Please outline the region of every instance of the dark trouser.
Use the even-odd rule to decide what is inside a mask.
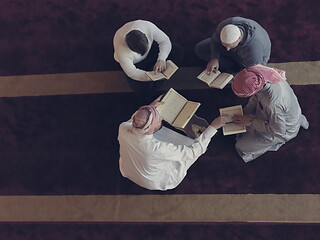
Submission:
[[[140,105],[144,105],[149,104],[156,98],[161,94],[160,90],[163,86],[165,80],[151,81],[146,81],[148,82],[134,80],[126,76],[128,82],[130,86],[134,91],[137,99]],[[157,42],[153,42],[152,46],[149,52],[147,57],[142,61],[136,64],[137,68],[147,71],[152,71],[155,64],[158,58],[159,48]],[[184,54],[183,47],[175,43],[172,43],[172,49],[167,59],[172,61],[179,66],[182,61]],[[168,89],[164,89],[165,92]]]
[[[230,51],[227,51],[225,47],[221,45],[218,49],[219,53],[219,69],[221,72],[225,72],[229,73],[234,74],[238,72],[244,68],[242,64],[235,60],[236,56],[233,56]],[[195,54],[201,59],[207,62],[211,61],[211,52],[210,45],[211,39],[209,38],[198,43],[195,47]]]

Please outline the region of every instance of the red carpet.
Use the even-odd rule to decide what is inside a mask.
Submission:
[[[143,189],[122,177],[119,172],[118,161],[119,156],[118,151],[117,133],[120,122],[127,120],[136,109],[133,94],[102,94],[35,97],[5,98],[0,99],[1,142],[0,147],[0,195],[45,195],[84,194],[142,194],[159,193]],[[318,93],[320,88],[317,84],[307,86],[294,86],[297,95],[304,113],[310,121],[310,127],[308,131],[302,129],[297,137],[286,144],[279,151],[267,153],[251,163],[245,164],[237,154],[234,148],[234,136],[223,136],[221,131],[213,139],[205,155],[201,157],[190,169],[186,178],[176,189],[165,192],[165,194],[234,193],[320,193],[319,166],[318,157],[320,153],[319,142],[320,133],[317,127],[319,120],[319,99]],[[209,121],[218,115],[218,108],[243,103],[247,100],[235,96],[230,89],[220,90],[209,89],[207,90],[197,90],[181,91],[188,99],[203,102],[197,114],[204,117]]]
[[[317,240],[320,236],[320,225],[316,224],[269,224],[261,223],[257,224],[227,223],[178,223],[174,224],[162,223],[71,223],[67,224],[63,223],[2,223],[0,226],[0,239],[25,240],[36,240],[40,239],[51,240],[89,240],[142,240],[175,240],[179,239],[194,240],[204,239],[221,240],[238,240],[242,239],[249,240],[290,240],[295,239],[300,240]]]
[[[319,1],[309,0],[288,0],[268,1],[246,0],[242,1],[174,0],[149,1],[95,0],[34,0],[20,1],[2,0],[0,11],[0,63],[0,75],[15,75],[51,73],[105,71],[119,69],[113,58],[112,39],[115,31],[126,22],[137,19],[144,19],[152,21],[167,33],[173,40],[184,46],[186,53],[183,66],[199,66],[205,64],[194,57],[193,48],[197,42],[211,35],[216,25],[224,19],[233,16],[241,16],[256,20],[268,31],[272,42],[272,52],[270,62],[286,62],[319,60],[320,50],[320,33],[318,11],[320,7]],[[6,98],[0,98],[0,151],[0,195],[101,194],[147,194],[154,193],[141,188],[121,177],[118,168],[118,144],[116,140],[118,123],[127,119],[135,109],[132,94],[98,94],[94,95]],[[320,193],[319,160],[319,86],[294,86],[303,110],[311,125],[308,131],[301,130],[297,138],[288,143],[275,153],[268,153],[251,163],[245,165],[233,150],[234,138],[216,135],[207,152],[190,170],[186,178],[178,188],[165,194],[201,193]],[[0,239],[24,240],[51,239],[78,239],[119,239],[123,240],[136,239],[213,239],[217,240],[250,239],[299,239],[318,240],[320,236],[319,224],[286,224],[184,223],[178,224],[115,223],[0,223]],[[209,91],[183,91],[188,98],[204,102],[197,114],[210,120],[216,115],[222,101],[227,106],[240,100],[228,95]],[[119,101],[117,107],[112,104]]]
[[[0,11],[0,28],[1,32],[0,45],[0,75],[14,75],[29,74],[75,72],[101,71],[118,69],[118,65],[113,58],[113,48],[112,41],[115,31],[126,22],[137,19],[144,19],[152,21],[170,36],[172,40],[179,43],[185,48],[186,54],[183,66],[196,66],[204,64],[197,59],[193,52],[196,43],[210,36],[218,23],[226,18],[234,16],[240,16],[253,19],[260,23],[269,33],[272,43],[272,52],[270,62],[281,62],[319,60],[320,50],[320,32],[318,14],[319,2],[312,0],[295,0],[264,1],[250,0],[237,1],[229,0],[225,1],[191,0],[163,0],[155,2],[140,0],[131,1],[111,0],[46,0],[18,1],[2,0]]]

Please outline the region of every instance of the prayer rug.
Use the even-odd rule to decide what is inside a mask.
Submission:
[[[174,240],[181,239],[196,240],[200,239],[229,240],[237,240],[242,239],[251,240],[261,239],[284,240],[289,240],[293,239],[300,240],[315,240],[320,238],[320,224],[276,224],[260,223],[256,224],[236,223],[177,223],[173,224],[163,223],[0,223],[0,239],[28,240],[35,240],[40,239],[53,240],[57,239],[62,240],[80,240],[85,239],[96,240],[100,239],[121,240],[136,240],[140,239],[149,240]]]
[[[121,176],[118,165],[119,149],[117,138],[118,125],[123,121],[128,120],[137,107],[132,93],[114,94],[95,94],[5,98],[0,99],[1,142],[0,147],[0,195],[60,195],[89,194],[93,195],[110,194],[162,194],[162,192],[145,190]],[[287,143],[276,152],[269,152],[250,163],[245,164],[237,154],[234,148],[235,136],[223,136],[221,130],[212,140],[207,151],[189,170],[185,180],[175,189],[164,194],[188,194],[247,193],[320,193],[319,166],[318,158],[320,149],[318,144],[320,135],[317,126],[319,122],[319,85],[305,85],[303,86],[293,86],[304,113],[310,122],[309,130],[301,129],[298,136]],[[237,104],[245,104],[247,100],[238,98],[229,88],[222,90],[209,89],[205,90],[190,90],[180,91],[187,99],[202,102],[197,115],[205,118],[209,121],[213,120],[218,114],[218,108],[230,106]]]
[[[118,64],[113,58],[113,36],[117,29],[127,22],[138,19],[148,20],[154,23],[169,36],[171,40],[182,45],[185,50],[185,58],[179,66],[206,66],[194,55],[194,47],[196,43],[210,37],[219,22],[231,16],[240,16],[255,20],[265,28],[269,34],[272,42],[272,50],[270,62],[308,61],[319,60],[320,47],[319,43],[320,35],[317,11],[319,7],[318,1],[310,0],[286,0],[268,1],[246,0],[240,1],[174,0],[163,0],[156,2],[148,3],[144,0],[127,1],[121,0],[67,0],[50,0],[16,1],[2,0],[0,14],[1,18],[0,59],[1,64],[0,75],[16,75],[103,71],[120,69]]]

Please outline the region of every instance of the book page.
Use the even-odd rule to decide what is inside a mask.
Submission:
[[[184,106],[187,102],[187,101],[188,100],[178,93],[173,89],[171,88],[164,97],[161,101],[164,102],[163,104],[158,107],[157,108],[157,109],[164,120],[170,124],[172,124],[175,119],[178,115]]]
[[[154,71],[150,72],[146,72],[147,76],[151,78],[149,79],[155,80],[153,81],[162,79],[167,78],[162,74],[164,73],[159,72],[155,73]]]
[[[220,73],[219,71],[215,72],[217,73],[211,72],[209,76],[207,73],[207,70],[206,69],[201,73],[200,74],[197,78],[206,83],[210,86],[210,85],[216,78]]]
[[[228,117],[227,122],[225,126],[223,126],[223,134],[225,135],[229,135],[233,134],[246,132],[246,130],[245,126],[236,124],[234,124],[232,119],[233,115],[243,115],[242,106],[240,105],[229,107],[220,109],[220,115],[228,115]]]
[[[177,117],[174,121],[172,125],[176,127],[183,128],[187,125],[188,122],[200,106],[200,103],[196,102],[188,101],[184,106]]]
[[[218,89],[223,89],[233,77],[233,75],[226,73],[221,73],[210,85],[211,87],[220,88]]]
[[[168,79],[173,75],[178,68],[171,60],[168,60],[166,63],[166,69],[163,73],[164,76]]]
[[[233,123],[229,123],[224,126],[223,127],[223,134],[226,135],[236,134],[246,132],[246,128],[244,126],[235,124]]]

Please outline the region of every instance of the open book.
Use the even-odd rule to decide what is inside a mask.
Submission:
[[[164,103],[156,108],[159,112],[161,117],[167,122],[173,126],[179,128],[183,129],[184,128],[200,106],[200,103],[196,102],[189,101],[184,97],[177,92],[172,88],[170,88],[161,101]]]
[[[237,105],[235,106],[223,108],[220,109],[220,115],[228,115],[228,119],[227,122],[223,128],[223,135],[228,135],[242,133],[246,132],[246,128],[245,126],[233,123],[232,116],[235,115],[243,115],[242,107],[241,105]]]
[[[233,77],[233,75],[228,73],[222,73],[219,71],[215,72],[217,73],[211,72],[209,76],[207,73],[207,71],[206,69],[201,73],[199,74],[197,78],[202,81],[204,82],[210,87],[214,88],[223,89]]]
[[[171,60],[167,60],[166,63],[166,70],[162,72],[157,72],[155,75],[154,71],[150,72],[146,72],[147,75],[154,81],[162,79],[168,79],[177,71],[178,67],[178,66],[174,64]]]

